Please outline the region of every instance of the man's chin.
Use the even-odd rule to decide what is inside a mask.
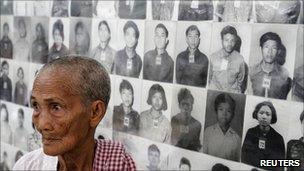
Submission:
[[[55,147],[48,147],[44,145],[43,146],[43,151],[46,155],[53,156],[57,156],[61,154],[63,153],[58,149]]]

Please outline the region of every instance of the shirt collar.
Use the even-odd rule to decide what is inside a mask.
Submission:
[[[257,73],[261,72],[268,73],[264,71],[262,67],[262,65],[263,59],[257,66]],[[274,66],[273,70],[268,74],[275,72],[273,73],[278,73],[279,71],[279,67],[277,63],[275,63]]]
[[[219,130],[217,131],[219,131],[225,136],[229,136],[233,134],[234,132],[230,126],[225,134],[224,134],[219,125],[219,123],[216,123],[215,128]]]

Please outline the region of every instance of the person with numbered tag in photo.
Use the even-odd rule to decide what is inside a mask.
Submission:
[[[27,25],[31,23],[28,23],[29,20],[26,20],[25,22],[25,18],[21,17],[22,18],[15,19],[16,24],[18,32],[15,36],[16,41],[13,47],[13,57],[15,60],[24,61],[30,61],[30,50],[31,48],[27,38],[29,35],[29,30],[27,30]]]
[[[0,41],[0,49],[1,49],[0,53],[0,57],[3,58],[12,59],[13,57],[13,46],[10,36],[9,38],[9,33],[10,29],[8,24],[6,21],[3,25],[3,36],[1,40]]]
[[[214,9],[213,6],[213,2],[210,0],[203,0],[205,1],[197,0],[181,0],[179,4],[179,7],[178,20],[193,21],[197,21],[212,20],[213,18],[213,13]]]
[[[150,139],[156,141],[166,143],[170,143],[171,132],[171,128],[169,120],[166,118],[162,112],[163,110],[167,110],[167,102],[165,92],[162,86],[158,84],[155,84],[150,87],[147,103],[152,106],[151,107],[150,109],[143,111],[140,115],[139,136]]]
[[[271,32],[267,32],[261,36],[260,41],[260,45],[262,53],[262,60],[258,63],[250,68],[249,73],[252,86],[253,95],[261,96],[280,99],[286,99],[289,92],[291,88],[291,78],[289,77],[289,73],[287,69],[282,65],[285,63],[286,53],[286,49],[282,42],[280,37],[278,34]]]
[[[218,51],[212,54],[210,58],[209,81],[209,87],[212,89],[232,92],[235,93],[243,93],[244,91],[242,88],[245,80],[247,80],[246,68],[246,64],[243,57],[239,52],[239,44],[241,40],[237,33],[237,29],[229,25],[223,28],[220,34],[221,34],[222,48]]]
[[[9,64],[8,62],[4,60],[1,64],[0,73],[0,99],[3,100],[8,101],[12,101],[12,82],[10,78],[9,77]]]
[[[138,78],[140,74],[142,67],[142,61],[141,57],[137,54],[136,49],[138,42],[138,41],[140,34],[138,27],[135,22],[131,21],[127,21],[123,28],[125,44],[126,44],[124,49],[120,50],[116,53],[115,60],[115,64],[114,71],[112,71],[118,75],[132,77]]]
[[[165,25],[161,23],[160,23],[155,27],[154,34],[155,49],[149,51],[145,53],[144,57],[143,78],[144,79],[155,81],[167,82],[172,83],[173,81],[174,63],[171,57],[166,50],[166,48],[169,42],[168,35],[169,37],[169,33]]]
[[[122,80],[119,87],[119,91],[121,96],[122,103],[118,106],[114,106],[113,117],[113,129],[117,131],[120,131],[133,134],[137,134],[139,129],[139,115],[137,111],[136,111],[132,108],[134,100],[134,91],[132,86],[130,82],[126,80]]]
[[[22,67],[19,67],[17,70],[17,74],[18,80],[15,84],[14,99],[14,103],[21,105],[27,106],[26,105],[28,104],[27,99],[27,86],[24,80],[24,71]]]
[[[48,49],[49,49],[47,42],[45,31],[45,30],[42,24],[41,23],[37,23],[35,27],[36,35],[35,39],[32,44],[31,62],[44,64],[45,63],[47,62],[47,59],[49,51]]]
[[[252,115],[253,118],[258,120],[259,124],[252,128],[248,129],[246,136],[243,143],[242,150],[241,160],[242,162],[256,167],[260,167],[260,160],[275,159],[277,160],[285,158],[285,149],[284,140],[282,136],[274,129],[269,125],[277,123],[277,113],[275,108],[270,101],[265,101],[256,105]],[[265,167],[265,169],[270,170],[284,170],[284,167]]]

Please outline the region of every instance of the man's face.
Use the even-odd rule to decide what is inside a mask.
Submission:
[[[162,108],[163,103],[162,94],[160,92],[156,92],[156,94],[155,92],[151,99],[152,105],[152,107],[155,109],[153,110],[160,111]]]
[[[179,107],[181,111],[181,113],[188,115],[190,115],[193,108],[193,103],[192,99],[188,98],[181,100],[180,105],[179,103]]]
[[[262,53],[263,59],[266,63],[272,63],[274,62],[278,52],[278,49],[276,41],[272,40],[267,40],[263,45],[262,49]]]
[[[3,75],[8,76],[9,72],[9,67],[6,63],[2,68]]]
[[[108,41],[109,37],[110,39],[110,34],[108,29],[106,25],[102,24],[101,24],[98,30],[99,32],[98,31],[99,35],[99,38],[101,42],[104,42]]]
[[[125,32],[124,39],[125,37],[126,46],[130,48],[133,48],[137,42],[136,38],[135,31],[132,27],[129,27]]]
[[[45,71],[38,76],[34,82],[31,100],[31,105],[34,110],[32,119],[35,126],[42,136],[43,149],[46,154],[54,156],[66,153],[80,146],[87,138],[91,136],[93,128],[90,126],[89,115],[90,110],[83,103],[79,94],[73,89],[74,85],[71,83],[74,81],[66,81],[72,79],[68,78],[71,73],[59,71],[59,69],[51,69],[46,71]]]
[[[230,106],[229,103],[220,103],[218,106],[217,112],[217,116],[219,124],[222,125],[229,125],[232,119],[233,111],[232,111]]]
[[[160,162],[160,154],[156,151],[149,151],[148,154],[148,158],[150,166],[157,167],[158,167],[158,166]]]
[[[133,97],[132,91],[128,89],[122,89],[121,94],[121,98],[124,106],[129,107],[130,107],[132,103]]]
[[[20,113],[18,113],[18,123],[19,127],[23,127],[24,120],[24,116]]]
[[[187,36],[186,37],[186,41],[188,45],[191,49],[194,49],[198,47],[200,40],[199,36],[198,35],[198,31],[196,30],[191,30],[193,31],[189,31]]]
[[[41,25],[38,25],[36,28],[36,34],[37,38],[42,38],[43,36],[42,29]]]
[[[59,30],[57,29],[55,30],[53,35],[55,44],[60,45],[62,44],[63,40],[62,36],[61,35]]]
[[[263,126],[267,126],[270,125],[272,117],[272,113],[270,108],[267,106],[265,105],[261,107],[257,114],[257,118],[259,122],[259,124]]]
[[[5,25],[3,29],[4,36],[8,36],[9,32],[9,26],[7,25]]]
[[[235,35],[228,33],[224,35],[222,39],[222,43],[223,49],[226,51],[224,52],[231,53],[233,51],[236,43],[236,39]]]
[[[181,164],[179,170],[182,171],[190,171],[190,166],[186,164],[182,164],[182,166]]]
[[[26,28],[25,23],[21,22],[20,21],[18,29],[19,33],[19,35],[22,39],[23,38],[26,36]]]
[[[158,28],[160,27],[156,28],[155,33],[154,39],[156,48],[160,49],[164,49],[167,43],[167,39],[165,31],[163,28]]]

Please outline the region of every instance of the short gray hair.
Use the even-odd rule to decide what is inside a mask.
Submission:
[[[110,99],[111,89],[110,78],[105,68],[97,61],[93,59],[81,56],[73,55],[69,56],[61,57],[50,62],[44,65],[39,71],[38,76],[45,71],[51,69],[60,68],[60,70],[69,72],[71,75],[72,83],[75,91],[79,93],[83,101],[83,103],[87,105],[97,100],[102,100],[105,104],[106,108]],[[72,78],[75,78],[74,81]]]

